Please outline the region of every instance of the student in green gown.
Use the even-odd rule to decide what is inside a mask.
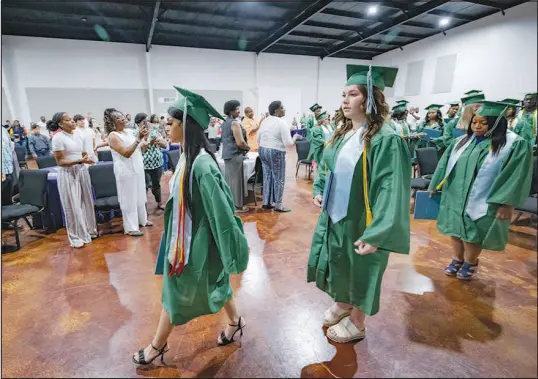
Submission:
[[[132,360],[137,364],[148,364],[167,351],[167,340],[174,326],[185,324],[199,316],[216,313],[224,308],[228,317],[228,325],[218,338],[218,345],[226,345],[234,341],[234,337],[241,335],[246,322],[239,314],[234,303],[230,275],[241,273],[246,269],[248,261],[248,246],[240,219],[236,217],[232,194],[221,173],[204,132],[207,128],[211,117],[223,118],[203,97],[186,90],[175,87],[184,97],[169,108],[168,113],[173,120],[170,130],[170,141],[182,144],[184,152],[170,181],[170,197],[166,205],[164,216],[165,224],[157,266],[162,268],[163,277],[162,300],[162,310],[156,334],[151,344],[134,355]]]
[[[328,327],[327,337],[336,342],[343,343],[365,338],[365,315],[375,315],[379,310],[381,283],[390,252],[408,254],[410,241],[410,220],[409,211],[411,168],[408,149],[403,139],[395,133],[387,122],[389,109],[383,93],[385,86],[393,87],[398,68],[347,65],[348,80],[344,88],[343,107],[345,122],[335,133],[324,149],[322,165],[325,169],[317,171],[313,189],[314,203],[322,209],[314,234],[309,258],[307,280],[332,297],[335,302],[324,314],[324,325]]]
[[[534,144],[536,143],[537,125],[537,93],[530,93],[525,96],[523,103],[523,108],[520,114],[519,120],[516,126],[515,132],[519,135],[524,139]]]
[[[432,104],[425,108],[427,112],[424,120],[417,128],[417,132],[423,132],[425,128],[442,131],[444,126],[442,115],[440,109],[443,105]]]
[[[308,141],[310,141],[311,135],[311,129],[318,124],[316,120],[318,116],[322,113],[322,107],[316,103],[309,108],[313,115],[312,115],[308,118],[307,125],[307,135],[306,137]]]
[[[453,250],[453,260],[445,269],[446,275],[468,280],[476,273],[482,249],[503,251],[507,242],[509,226],[514,207],[518,206],[526,200],[529,194],[532,174],[532,157],[530,144],[514,133],[507,130],[507,123],[504,114],[507,104],[484,101],[473,118],[466,135],[460,137],[453,142],[444,154],[437,167],[429,186],[430,196],[441,189],[442,194],[439,213],[437,219],[437,227],[440,232],[451,237],[451,243]]]
[[[460,106],[458,101],[453,101],[449,103],[448,102],[449,108],[443,121],[444,121],[445,126],[446,125],[456,117],[459,111],[460,107]]]
[[[519,108],[522,101],[515,99],[508,98],[500,101],[503,103],[511,104],[511,106],[508,106],[504,117],[506,118],[507,122],[507,126],[508,130],[515,132],[515,129],[518,122],[517,113],[518,106]]]
[[[319,165],[323,155],[323,151],[325,144],[330,138],[332,135],[332,129],[329,127],[328,116],[326,112],[323,112],[318,115],[317,120],[317,125],[312,128],[311,131],[310,147],[309,154],[307,160],[311,160],[315,163],[314,167],[315,169]]]
[[[451,145],[455,138],[455,129],[460,129],[467,130],[472,118],[477,110],[481,105],[481,103],[485,98],[484,94],[478,90],[473,90],[467,92],[461,100],[463,108],[461,115],[457,115],[452,121],[445,125],[443,132],[440,138],[434,142],[439,148],[439,152],[442,152]]]

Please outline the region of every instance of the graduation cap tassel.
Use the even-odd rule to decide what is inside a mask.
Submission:
[[[372,75],[372,67],[370,64],[369,69],[369,70],[367,74],[367,107],[366,114],[369,115],[372,113],[372,109],[373,109],[375,114],[377,111],[374,99],[374,93]]]
[[[508,107],[504,109],[496,120],[492,128],[485,133],[485,137],[491,137],[493,133],[499,124],[499,123],[504,116]]]

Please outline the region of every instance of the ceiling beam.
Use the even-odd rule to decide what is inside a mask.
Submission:
[[[407,13],[396,17],[385,23],[383,23],[379,26],[372,29],[362,35],[352,38],[348,41],[329,49],[328,53],[324,57],[328,57],[334,55],[339,52],[343,51],[359,42],[362,42],[384,32],[388,32],[392,28],[402,24],[409,20],[420,16],[448,2],[448,0],[434,0],[419,6],[415,7],[407,12]]]
[[[268,30],[260,27],[253,27],[249,26],[247,27],[237,24],[230,24],[226,25],[220,24],[213,24],[209,25],[205,22],[193,20],[185,21],[179,21],[174,19],[170,19],[163,16],[159,17],[159,25],[168,25],[189,27],[190,26],[197,27],[208,28],[209,26],[226,30],[235,31],[241,31],[257,33],[261,33],[265,34],[269,32]]]
[[[394,37],[398,37],[414,39],[420,39],[424,38],[424,35],[420,35],[402,32],[396,32],[398,33],[394,33]],[[393,35],[391,34],[393,33],[387,32],[383,33],[380,33],[381,36],[384,36],[389,34]]]
[[[327,8],[320,12],[327,15],[345,17],[363,20],[373,22],[378,22],[379,16],[371,17],[363,13],[355,11],[347,11],[337,9]]]
[[[146,53],[147,51],[148,53],[151,48],[151,44],[156,24],[158,22],[158,18],[160,6],[161,4],[161,0],[157,0],[155,4],[152,20],[148,37],[146,44]]]
[[[274,24],[282,25],[283,23],[282,19],[272,16],[267,16],[262,13],[258,12],[254,13],[222,11],[208,10],[186,5],[190,3],[186,1],[177,1],[172,3],[176,6],[172,7],[167,6],[164,10],[182,13],[190,13],[198,15],[218,16],[225,17],[235,20],[239,20],[242,18],[246,18],[252,21],[266,22],[270,22]],[[167,4],[171,3],[171,2],[167,2]],[[215,5],[217,4],[215,1]]]
[[[436,29],[437,27],[433,24],[421,22],[412,21],[408,21],[403,23],[404,26],[408,26],[420,28],[429,29]]]
[[[435,9],[427,13],[429,14],[442,17],[446,17],[455,19],[459,19],[468,22],[474,21],[476,17],[461,14],[457,13]]]
[[[503,4],[498,3],[494,1],[486,0],[465,0],[466,2],[475,4],[482,5],[502,10],[506,8]]]
[[[287,35],[292,36],[294,36],[311,38],[318,39],[326,39],[331,40],[344,41],[348,39],[344,36],[340,36],[330,35],[319,33],[305,32],[294,30]]]
[[[307,21],[313,16],[321,11],[325,8],[330,4],[332,0],[318,0],[313,2],[305,8],[290,21],[273,33],[254,48],[255,53],[260,53],[262,52],[272,45],[277,42],[283,37]]]
[[[343,25],[334,23],[324,22],[312,21],[308,21],[303,24],[307,26],[317,27],[330,29],[337,30],[351,31],[357,33],[357,27],[347,25]]]

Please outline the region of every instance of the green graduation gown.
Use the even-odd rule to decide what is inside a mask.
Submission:
[[[314,234],[308,264],[307,282],[312,282],[338,302],[349,303],[370,315],[378,313],[382,277],[388,262],[389,252],[408,254],[410,245],[410,214],[409,210],[411,169],[409,153],[404,140],[395,133],[388,124],[384,124],[380,131],[373,137],[367,152],[368,182],[368,195],[373,216],[373,222],[366,228],[366,211],[363,193],[363,154],[356,164],[352,181],[347,215],[337,223],[332,222],[326,210],[321,212]],[[324,168],[317,171],[313,192],[314,196],[323,195],[327,170],[334,171],[338,155],[347,140],[341,139],[325,147],[322,164]],[[359,239],[379,248],[375,253],[362,256],[354,252],[354,243]]]
[[[487,199],[488,205],[487,215],[473,221],[466,212],[469,196],[478,171],[488,154],[491,144],[491,137],[479,143],[474,142],[463,152],[443,186],[441,190],[442,194],[439,213],[437,219],[437,228],[443,234],[459,238],[463,241],[476,244],[484,249],[502,251],[507,243],[510,220],[496,220],[496,212],[499,204],[507,205],[515,207],[522,204],[528,198],[532,177],[532,158],[530,144],[519,137],[511,147],[511,151],[504,162],[501,171],[492,186]],[[459,140],[457,139],[451,144],[442,157],[437,167],[428,189],[433,190],[441,183],[444,178],[450,154]]]
[[[535,112],[531,112],[523,111],[521,118],[517,123],[515,127],[514,132],[527,141],[531,143],[535,140],[536,136],[536,131],[535,129],[536,125]]]
[[[238,274],[246,269],[248,262],[248,246],[240,219],[234,215],[235,209],[232,194],[215,162],[210,155],[206,154],[196,159],[192,169],[192,236],[189,261],[181,275],[168,275],[171,266],[168,260],[173,212],[173,201],[171,197],[166,205],[164,215],[165,223],[163,240],[165,244],[163,285],[162,292],[162,303],[173,325],[182,325],[199,316],[216,313],[232,298],[232,288],[230,284],[230,274]]]
[[[312,160],[316,162],[319,166],[323,156],[323,152],[326,141],[325,135],[321,126],[318,125],[312,128],[311,129],[310,144],[310,148],[307,160],[311,161]]]
[[[459,122],[460,118],[461,117],[454,117],[450,122],[446,123],[444,129],[443,128],[443,133],[439,139],[437,139],[435,143],[436,143],[437,147],[441,149],[445,149],[449,147],[450,145],[454,140],[454,135],[453,137],[454,130],[457,126]]]
[[[315,116],[314,117],[313,115],[309,117],[307,121],[307,129],[306,138],[310,143],[311,139],[312,133],[312,128],[316,125]]]

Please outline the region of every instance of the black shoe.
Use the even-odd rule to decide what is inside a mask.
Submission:
[[[277,212],[286,213],[291,212],[291,209],[282,207],[280,208],[275,208],[274,210]]]
[[[274,209],[274,206],[270,205],[262,205],[262,209],[266,210],[270,210]]]
[[[242,317],[239,317],[239,320],[237,325],[233,325],[229,324],[229,326],[237,327],[237,328],[232,335],[231,339],[229,341],[225,334],[225,331],[222,331],[220,336],[221,338],[221,342],[217,342],[218,347],[219,346],[225,346],[235,342],[234,338],[237,333],[240,332],[240,337],[244,336],[243,335],[243,330],[246,325],[241,326]]]
[[[154,360],[160,356],[161,358],[161,362],[164,363],[164,354],[168,351],[167,347],[167,343],[165,343],[165,345],[160,349],[155,348],[152,344],[151,346],[154,350],[158,351],[158,355],[156,356],[148,362],[145,359],[144,349],[140,349],[139,353],[138,362],[133,356],[132,359],[135,364],[143,365],[147,365],[151,364]]]

